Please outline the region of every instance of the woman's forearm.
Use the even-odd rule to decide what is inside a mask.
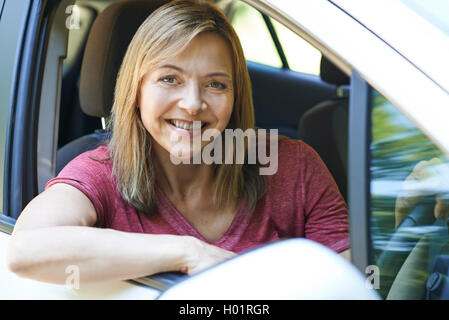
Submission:
[[[53,283],[64,284],[68,276],[67,271],[78,267],[80,278],[80,283],[86,283],[111,280],[121,280],[135,278],[166,271],[180,271],[184,269],[190,247],[194,242],[191,237],[129,233],[109,229],[75,226],[59,226],[14,232],[10,242],[7,259],[7,264],[12,271],[23,277]]]

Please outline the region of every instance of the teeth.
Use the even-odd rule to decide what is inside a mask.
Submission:
[[[170,120],[170,123],[177,127],[185,130],[189,130],[189,131],[193,130],[193,123],[191,123],[175,120]]]

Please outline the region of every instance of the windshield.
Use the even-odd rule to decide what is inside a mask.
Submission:
[[[449,0],[401,0],[407,6],[429,22],[445,33],[445,34],[449,35]]]

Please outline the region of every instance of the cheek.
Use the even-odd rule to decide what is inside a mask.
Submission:
[[[140,113],[140,117],[142,122],[147,130],[150,131],[153,129],[154,124],[154,120],[152,116],[154,115],[154,111],[151,105],[145,104],[141,104],[139,108]]]
[[[215,109],[215,114],[219,124],[220,124],[220,129],[225,129],[227,126],[231,117],[233,110],[234,96],[229,96],[231,97],[223,97],[222,101],[221,102],[217,104],[218,108]]]
[[[143,124],[147,131],[150,133],[153,131],[153,125],[154,121],[148,117],[150,113],[146,112],[144,109],[140,108],[140,117]]]
[[[158,130],[160,126],[159,119],[163,115],[164,111],[164,104],[163,104],[159,94],[156,92],[147,92],[141,96],[140,103],[140,116],[142,121],[144,125],[148,131],[154,130]]]

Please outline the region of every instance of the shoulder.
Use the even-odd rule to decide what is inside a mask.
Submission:
[[[72,167],[77,167],[82,166],[87,168],[99,168],[107,166],[111,163],[111,158],[109,150],[107,146],[101,146],[95,149],[87,151],[79,155],[69,162],[60,172],[63,172]]]
[[[69,162],[60,172],[57,177],[58,179],[65,178],[83,181],[92,181],[109,179],[112,171],[112,162],[110,157],[110,153],[107,146],[101,146],[93,150],[87,151],[79,155]]]
[[[112,162],[110,159],[110,154],[107,146],[101,146],[95,149],[85,152],[79,155],[67,164],[56,177],[47,182],[45,189],[49,188],[55,184],[60,183],[64,183],[73,186],[85,194],[91,201],[95,209],[98,218],[97,225],[105,225],[105,214],[116,196],[114,180],[112,174]]]
[[[105,162],[109,161],[111,157],[110,152],[108,146],[104,145],[103,145],[101,146],[100,146],[95,149],[87,151],[74,158],[74,160],[79,159],[84,159],[88,158],[95,161],[104,163]]]

